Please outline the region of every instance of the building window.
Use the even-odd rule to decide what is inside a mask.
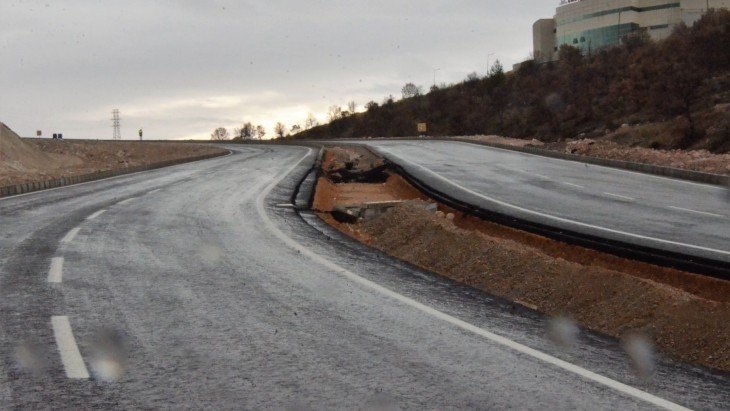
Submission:
[[[585,37],[581,37],[580,42],[583,43],[586,41]]]
[[[573,44],[578,44],[578,39],[576,38],[573,39]]]

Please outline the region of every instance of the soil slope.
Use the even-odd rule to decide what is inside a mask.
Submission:
[[[5,125],[0,122],[0,186],[41,181],[93,173],[99,171],[116,170],[159,163],[167,161],[179,160],[217,153],[222,153],[226,151],[213,146],[185,143],[154,143],[130,141],[87,141],[36,139],[22,139]]]
[[[420,203],[425,197],[395,174],[384,183],[370,184],[332,183],[327,177],[338,170],[338,158],[368,155],[348,149],[331,149],[324,159],[322,177],[315,196],[315,207],[321,218],[344,233],[399,259],[556,317],[567,317],[592,330],[620,338],[638,333],[648,336],[662,351],[688,362],[730,372],[730,286],[729,282],[637,262],[566,244],[468,216],[440,204],[437,212],[427,211]],[[373,200],[410,200],[377,217],[351,224],[336,221],[328,211],[337,206]]]

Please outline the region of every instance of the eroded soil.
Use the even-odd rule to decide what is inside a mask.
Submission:
[[[328,177],[347,161],[374,156],[362,148],[329,149],[323,160],[324,176],[320,178],[314,205],[321,218],[349,236],[412,264],[532,308],[551,316],[565,316],[592,330],[620,338],[637,332],[649,336],[661,351],[685,361],[730,372],[730,282],[637,262],[562,243],[465,215],[442,205],[434,212],[427,211],[420,202],[431,201],[401,178],[391,173],[385,182],[375,184],[342,182],[335,184]],[[372,201],[387,201],[408,199],[380,216],[350,224],[337,221],[330,212],[334,207]]]

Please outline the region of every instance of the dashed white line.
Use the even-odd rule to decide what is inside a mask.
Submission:
[[[398,301],[413,308],[498,344],[557,367],[630,396],[669,410],[688,410],[680,405],[578,366],[493,333],[445,313],[391,290],[341,267],[311,250],[285,234],[275,226],[266,213],[264,206],[264,200],[274,187],[289,174],[312,152],[310,148],[308,153],[290,168],[280,175],[267,187],[259,195],[256,202],[257,212],[267,227],[273,234],[290,247],[320,264],[340,274],[353,282]]]
[[[603,192],[603,194],[608,196],[624,200],[629,201],[635,201],[635,198],[625,196],[612,193],[608,192]]]
[[[676,210],[689,212],[697,214],[705,215],[714,217],[725,218],[726,216],[718,214],[707,212],[690,209],[679,207],[671,206],[667,207]]]
[[[156,189],[154,190],[150,191],[146,194],[153,194],[158,192],[162,189]]]
[[[98,217],[106,211],[105,208],[94,213],[88,217],[87,216],[87,220],[92,220]]]
[[[61,242],[63,243],[67,243],[73,241],[73,240],[79,232],[81,228],[82,227],[76,227],[68,232],[62,239]]]
[[[89,375],[88,371],[77,345],[67,316],[53,316],[51,319],[55,339],[67,377],[73,379],[88,379]]]
[[[570,186],[575,188],[579,188],[582,189],[586,187],[580,185],[568,182],[562,182],[562,184]]]
[[[121,201],[116,204],[122,205],[127,203],[137,198],[135,197],[134,197],[124,200]]]
[[[51,264],[48,273],[47,282],[52,283],[61,283],[62,281],[63,266],[64,262],[64,257],[52,257]]]

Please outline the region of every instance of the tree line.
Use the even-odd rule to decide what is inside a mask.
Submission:
[[[730,151],[730,110],[718,111],[717,107],[730,104],[730,10],[712,10],[691,27],[679,25],[667,39],[653,42],[643,30],[624,37],[620,46],[582,53],[579,49],[566,45],[559,49],[559,61],[542,64],[527,60],[508,74],[497,61],[483,77],[471,73],[463,82],[447,87],[432,87],[427,91],[409,82],[401,89],[402,98],[398,101],[391,95],[381,102],[369,101],[363,114],[333,106],[328,113],[329,122],[302,130],[292,137],[307,139],[364,137],[372,136],[395,137],[416,135],[416,123],[427,122],[430,136],[490,134],[555,141],[560,139],[602,135],[625,124],[642,124],[663,122],[671,126],[677,137],[668,148],[688,148],[703,140],[712,151]]]

